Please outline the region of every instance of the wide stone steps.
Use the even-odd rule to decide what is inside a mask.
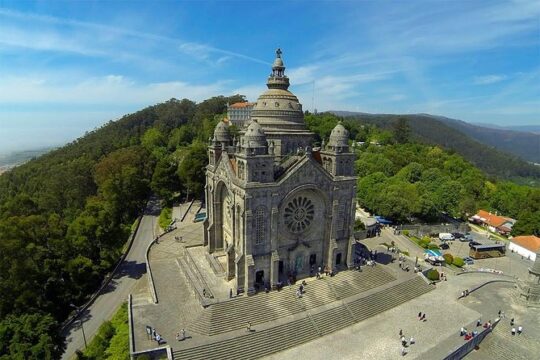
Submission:
[[[183,350],[173,351],[174,359],[188,359],[192,360],[205,359],[255,359],[314,340],[321,335],[326,335],[342,329],[408,301],[433,289],[434,288],[418,276],[396,285],[343,305],[324,310],[309,317],[305,317],[274,327],[244,335],[234,338]],[[242,325],[245,329],[247,319],[244,315]],[[289,289],[292,296],[294,289]]]
[[[522,360],[529,360],[531,353],[540,353],[540,346],[535,335],[528,334],[525,329],[522,335],[511,335],[511,327],[509,324],[510,320],[506,318],[500,321],[494,328],[492,333],[488,335],[480,345],[480,350],[472,353],[466,358],[471,360],[480,359]]]
[[[279,318],[299,313],[304,310],[300,302],[295,299],[295,288],[290,288],[286,287],[279,292],[262,293],[252,297],[244,297],[212,305],[204,310],[202,315],[188,327],[191,330],[204,335],[214,335],[225,332],[241,329],[245,327],[249,320],[253,325],[275,320]],[[284,292],[288,296],[283,296]]]
[[[319,336],[312,323],[308,318],[302,318],[276,327],[254,332],[231,339],[221,341],[189,349],[174,351],[173,356],[175,360],[210,360],[217,359],[221,360],[234,359],[255,359],[290,348],[315,339]]]
[[[248,320],[254,325],[271,321],[321,306],[346,297],[340,291],[349,296],[383,285],[396,279],[380,267],[365,268],[363,272],[353,271],[347,271],[341,272],[334,277],[325,277],[319,280],[309,281],[305,288],[306,294],[297,302],[295,293],[298,286],[284,287],[280,292],[261,293],[251,297],[243,297],[215,304],[205,309],[198,319],[187,328],[199,334],[211,336],[244,328]]]
[[[349,326],[355,323],[350,313],[345,306],[338,306],[338,307],[327,310],[317,314],[312,315],[312,319],[315,323],[323,335],[326,335]]]
[[[415,277],[383,290],[351,302],[347,304],[355,318],[356,321],[361,321],[382,312],[386,311],[421,295],[433,289],[433,286],[426,283],[423,279],[418,276]]]
[[[384,270],[379,266],[371,267],[364,266],[361,272],[351,270],[347,276],[332,283],[332,284],[339,299],[343,299],[368,290],[385,284],[394,280],[396,278]],[[362,281],[355,281],[361,276]]]

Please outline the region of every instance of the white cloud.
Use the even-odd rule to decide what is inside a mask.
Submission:
[[[499,75],[491,74],[493,75],[477,76],[473,79],[473,84],[478,85],[485,85],[500,82],[507,79],[507,75]]]
[[[204,85],[196,85],[180,81],[173,81],[150,83],[139,83],[119,75],[107,75],[109,76],[89,78],[80,81],[60,83],[56,80],[51,80],[44,77],[39,78],[19,77],[4,78],[0,83],[0,104],[40,104],[49,103],[58,104],[61,112],[61,105],[94,104],[103,106],[112,104],[116,104],[120,106],[130,104],[144,104],[148,105],[167,100],[173,97],[178,98],[188,98],[196,101],[200,101],[225,91],[226,80]]]

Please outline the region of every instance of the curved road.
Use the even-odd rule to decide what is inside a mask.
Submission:
[[[77,350],[84,348],[84,341],[79,320],[82,319],[87,342],[91,340],[96,333],[100,325],[105,321],[110,319],[119,305],[126,301],[136,282],[146,271],[145,255],[147,247],[154,237],[154,232],[157,216],[159,213],[158,201],[153,199],[149,202],[146,210],[134,239],[132,246],[128,254],[110,283],[95,300],[90,307],[79,316],[62,334],[66,339],[66,349],[61,359],[67,360],[72,358]]]

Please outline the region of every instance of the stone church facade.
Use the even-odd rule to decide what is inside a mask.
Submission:
[[[268,286],[274,288],[291,277],[299,279],[310,275],[310,271],[319,267],[334,268],[351,264],[356,190],[354,167],[355,156],[348,144],[348,132],[340,123],[334,128],[327,143],[318,148],[312,149],[313,133],[306,128],[301,105],[295,95],[288,91],[289,83],[279,48],[267,84],[268,90],[259,97],[253,109],[250,120],[237,139],[232,139],[224,122],[218,123],[208,149],[209,161],[206,174],[206,198],[207,218],[205,222],[205,245],[210,255],[226,259],[226,280],[233,280],[236,287],[249,293]]]

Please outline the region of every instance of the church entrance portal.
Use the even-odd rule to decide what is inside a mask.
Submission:
[[[303,268],[303,264],[304,258],[302,254],[300,254],[296,256],[295,263],[295,271],[297,274],[301,272]]]
[[[340,253],[339,252],[336,256],[335,265],[340,265],[341,263],[342,258],[342,254]]]
[[[262,270],[258,270],[260,271],[257,271],[255,275],[256,275],[255,282],[257,284],[264,284],[264,271]]]

